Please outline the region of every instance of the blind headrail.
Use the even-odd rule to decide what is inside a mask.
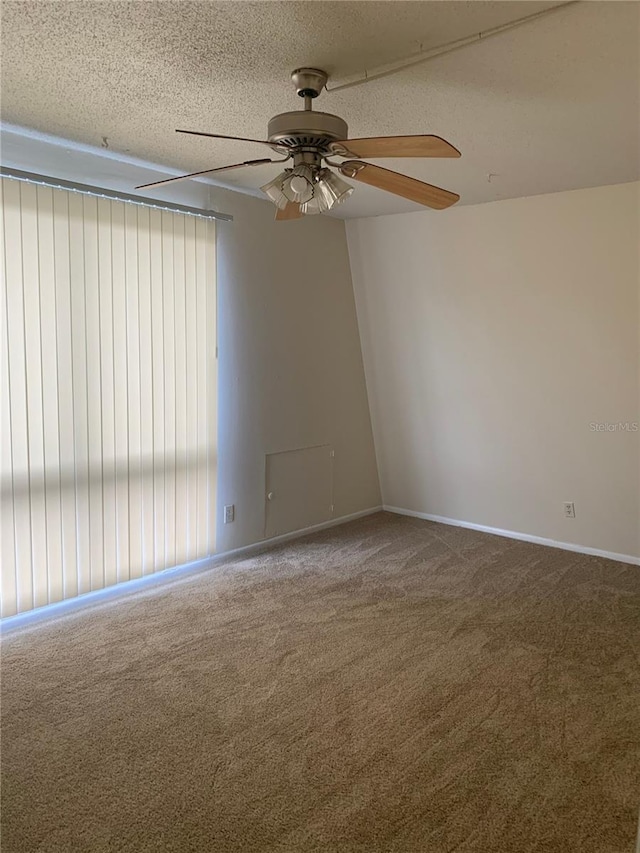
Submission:
[[[228,221],[232,221],[234,216],[216,211],[197,208],[172,202],[146,197],[69,181],[62,179],[24,171],[3,166],[0,166],[0,176],[57,189],[62,189],[87,195],[110,199],[157,209],[180,213],[201,218]]]

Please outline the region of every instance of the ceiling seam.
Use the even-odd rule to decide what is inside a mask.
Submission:
[[[411,67],[452,52],[505,32],[544,16],[581,2],[583,0],[569,0],[558,5],[492,28],[444,44],[369,70],[364,71],[346,78],[332,86],[325,85],[325,90],[330,93],[353,87],[394,74]]]

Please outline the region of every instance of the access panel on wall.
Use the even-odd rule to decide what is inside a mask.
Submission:
[[[265,537],[269,538],[331,520],[333,512],[333,450],[328,444],[313,447],[268,454],[266,458],[266,490]]]

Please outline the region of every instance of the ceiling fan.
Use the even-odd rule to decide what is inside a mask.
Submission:
[[[461,156],[457,149],[438,136],[422,135],[348,139],[347,123],[338,116],[312,110],[312,103],[325,86],[328,76],[323,70],[302,68],[293,72],[292,77],[298,95],[304,99],[304,110],[287,112],[275,116],[268,122],[268,140],[259,140],[186,130],[177,130],[178,133],[264,144],[285,157],[280,160],[263,158],[205,170],[142,185],[135,189],[155,187],[181,180],[243,167],[293,161],[292,167],[287,168],[261,188],[277,207],[276,220],[289,220],[326,212],[349,197],[355,190],[340,175],[387,191],[434,209],[444,209],[457,202],[459,195],[393,171],[365,162],[360,158],[409,157],[457,158]],[[343,158],[341,162],[333,161],[331,157]]]

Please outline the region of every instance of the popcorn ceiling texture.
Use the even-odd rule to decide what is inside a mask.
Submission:
[[[202,575],[8,636],[2,643],[2,853],[93,851],[203,853],[568,853],[621,853],[633,850],[640,790],[640,577],[638,567],[409,518],[379,514],[218,567]]]
[[[261,145],[178,137],[176,126],[263,139],[271,115],[301,107],[288,76],[300,64],[324,67],[335,80],[555,5],[535,2],[192,2],[10,2],[2,3],[2,119],[98,147],[105,136],[111,149],[191,172],[266,155]],[[382,80],[332,94],[324,93],[315,106],[344,117],[353,137],[407,133],[435,133],[448,139],[464,153],[461,161],[385,161],[385,165],[458,192],[464,204],[638,179],[639,46],[640,3],[592,3],[574,5],[513,31]],[[359,184],[358,191],[337,213],[346,217],[415,210],[415,204]],[[223,181],[227,186],[255,190],[266,177],[250,169],[232,173]]]

